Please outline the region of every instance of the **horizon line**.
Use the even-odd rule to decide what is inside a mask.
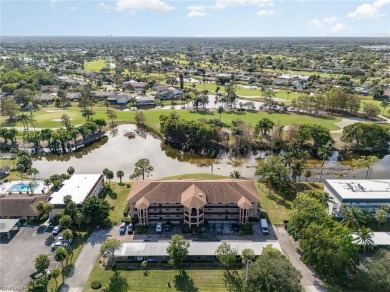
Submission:
[[[133,35],[135,36],[117,35],[76,35],[78,36],[72,35],[0,35],[0,38],[5,37],[63,37],[98,37],[113,38],[117,37],[119,38],[123,37],[134,38],[201,38],[244,38],[301,38],[389,38],[390,40],[390,36],[156,36],[158,35],[152,36],[139,36]]]

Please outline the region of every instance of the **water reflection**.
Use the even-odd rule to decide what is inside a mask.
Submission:
[[[216,158],[209,158],[193,153],[186,153],[170,147],[164,144],[158,139],[148,134],[142,135],[137,134],[134,138],[130,139],[123,134],[129,131],[136,131],[136,125],[121,125],[110,130],[104,138],[97,142],[74,153],[61,155],[47,154],[34,159],[33,166],[39,170],[39,177],[48,177],[54,173],[64,173],[69,166],[73,166],[77,173],[99,173],[106,167],[113,171],[124,170],[126,180],[133,171],[135,162],[142,158],[149,158],[154,168],[153,178],[158,178],[189,173],[210,173],[213,165],[213,174],[229,175],[232,170],[239,170],[244,177],[253,178],[258,161],[273,153],[266,151],[262,151],[243,157],[235,157],[226,152],[220,152]],[[390,178],[390,154],[377,165],[373,167],[371,178]],[[346,163],[337,161],[338,153],[334,153],[324,166],[336,170],[347,170],[350,166]],[[364,177],[365,170],[353,174],[349,169],[347,177]],[[309,165],[318,165],[319,161],[309,160]]]

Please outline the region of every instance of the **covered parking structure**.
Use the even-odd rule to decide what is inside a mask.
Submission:
[[[19,225],[18,224],[20,219],[0,219],[0,235],[5,234],[3,233],[7,234],[8,239],[9,238],[11,237],[10,232],[17,224],[19,229]]]
[[[123,243],[122,248],[114,253],[117,262],[140,262],[146,260],[150,262],[166,262],[169,260],[169,256],[167,252],[167,248],[169,244],[169,241],[160,241],[156,242],[131,242]],[[186,262],[212,262],[216,260],[215,253],[219,245],[224,242],[219,241],[190,241],[190,246],[188,250],[188,257]],[[256,242],[250,241],[225,241],[229,243],[232,248],[237,250],[238,255],[242,255],[242,250],[249,248],[253,250],[256,256],[261,255],[264,247],[270,245],[278,250],[282,251],[279,242],[275,241]]]

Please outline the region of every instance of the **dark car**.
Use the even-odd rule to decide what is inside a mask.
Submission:
[[[133,224],[131,223],[130,222],[127,228],[127,232],[128,234],[132,234],[133,232]]]
[[[125,222],[122,222],[119,229],[119,233],[120,235],[124,235],[126,232],[126,227],[127,229],[126,224]]]

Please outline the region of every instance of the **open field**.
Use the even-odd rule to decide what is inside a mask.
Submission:
[[[84,70],[87,71],[91,71],[98,72],[105,67],[106,67],[106,64],[104,59],[98,59],[98,60],[90,62],[84,62]]]
[[[339,117],[314,117],[292,113],[249,112],[239,113],[233,113],[227,112],[222,114],[221,120],[228,125],[235,119],[240,119],[254,127],[261,118],[267,117],[276,123],[284,125],[290,125],[294,123],[299,124],[305,123],[322,125],[330,130],[337,130],[340,128],[333,123],[340,121]],[[37,111],[33,113],[33,117],[37,122],[37,128],[55,128],[62,127],[61,122],[52,119],[60,119],[63,114],[66,114],[72,118],[71,124],[76,125],[84,124],[86,119],[82,117],[81,108],[75,106],[62,110],[48,113],[49,108],[41,108]],[[159,116],[164,114],[168,115],[171,111],[167,109],[160,109],[158,110],[148,110],[144,111],[147,124],[155,129],[159,129]],[[181,110],[176,110],[180,117],[187,120],[195,120],[200,118],[211,119],[219,118],[219,114],[212,112],[201,113],[191,112],[185,109]],[[113,122],[120,123],[134,123],[135,111],[122,111],[116,110],[117,117]],[[108,120],[106,113],[106,108],[102,106],[93,106],[95,114],[92,118],[102,118]],[[3,124],[3,126],[8,126],[23,127],[21,122],[13,124]],[[2,116],[0,119],[1,124],[5,122],[6,117]]]
[[[121,218],[123,217],[123,211],[126,205],[126,200],[130,191],[131,187],[127,187],[128,183],[124,184],[117,183],[115,182],[111,182],[110,184],[110,188],[109,189],[107,185],[105,191],[105,198],[110,204],[115,209],[110,212],[109,220],[114,224],[117,224],[121,222]]]
[[[117,276],[115,276],[115,272],[103,268],[98,264],[96,264],[90,276],[85,289],[86,292],[97,291],[90,288],[90,284],[94,281],[100,281],[102,284],[102,288],[106,288],[109,291],[145,291],[149,292],[178,291],[203,291],[207,292],[216,291],[226,291],[223,280],[224,270],[217,270],[199,269],[185,270],[180,273],[178,270],[165,269],[161,270],[150,270],[146,273],[142,270],[118,270]],[[171,288],[167,288],[167,281],[171,282]]]

